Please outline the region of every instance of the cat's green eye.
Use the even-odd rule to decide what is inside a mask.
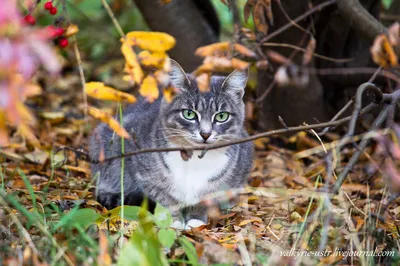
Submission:
[[[188,109],[184,109],[182,112],[184,118],[188,120],[192,120],[196,119],[196,115],[197,116],[195,112],[192,110]]]
[[[218,122],[223,122],[227,121],[227,120],[229,117],[229,113],[227,112],[221,112],[216,114],[214,119]]]

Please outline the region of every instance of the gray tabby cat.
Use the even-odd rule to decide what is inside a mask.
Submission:
[[[234,71],[227,77],[212,76],[210,90],[206,93],[201,93],[194,79],[187,76],[177,62],[171,60],[170,82],[179,91],[170,104],[162,98],[151,104],[142,99],[127,108],[123,116],[123,125],[126,130],[135,136],[136,142],[124,140],[125,154],[143,148],[175,147],[204,144],[221,143],[248,136],[243,127],[244,117],[244,104],[242,99],[248,76],[248,72]],[[158,202],[166,207],[173,208],[178,205],[186,207],[182,210],[173,212],[174,221],[173,227],[183,229],[194,227],[207,223],[207,209],[199,202],[206,194],[243,186],[251,169],[253,149],[252,143],[243,143],[231,146],[208,151],[202,159],[198,157],[202,151],[195,151],[190,159],[185,162],[179,152],[145,153],[125,158],[124,177],[125,205],[139,205],[145,195],[153,202]],[[97,188],[97,200],[108,209],[120,206],[120,189],[121,159],[92,165],[92,174],[98,177]],[[105,158],[121,155],[121,139],[105,124],[100,124],[95,130],[91,138],[90,147],[91,158],[97,159],[102,152]]]

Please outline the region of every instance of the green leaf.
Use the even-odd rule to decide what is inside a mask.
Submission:
[[[83,209],[79,209],[75,208],[62,217],[60,221],[54,226],[53,230],[55,230],[59,228],[64,226],[73,227],[79,227],[86,228],[92,224],[94,224],[96,221],[100,216],[101,215],[97,213],[92,209],[87,208]]]
[[[106,220],[107,219],[109,219],[122,216],[121,215],[121,211],[123,207],[124,211],[124,219],[128,220],[137,221],[138,219],[138,215],[141,208],[137,206],[128,206],[126,205],[122,207],[120,206],[108,211],[104,214],[103,214],[97,219],[96,223],[100,224]]]
[[[139,225],[136,231],[134,231],[129,241],[123,248],[119,257],[117,265],[139,265],[144,266],[163,265],[167,265],[167,261],[165,256],[161,249],[161,245],[159,241],[155,232],[154,223],[148,211],[144,208],[140,208],[138,216],[139,220]]]
[[[36,197],[34,191],[34,190],[27,177],[20,168],[19,170],[18,168],[18,172],[21,177],[22,178],[25,185],[28,191],[31,198],[33,207],[36,212],[37,212]]]
[[[393,0],[382,0],[382,3],[385,9],[389,9],[393,2]]]
[[[188,258],[190,263],[193,265],[199,265],[198,260],[198,258],[196,250],[192,243],[185,237],[181,237],[180,236],[179,241],[185,252]]]
[[[168,209],[157,203],[154,213],[154,218],[156,225],[160,227],[161,228],[166,228],[170,227],[173,221],[172,215]]]
[[[163,246],[167,248],[171,248],[175,241],[177,237],[176,233],[173,229],[167,228],[169,229],[160,229],[158,233],[158,236],[159,240]]]

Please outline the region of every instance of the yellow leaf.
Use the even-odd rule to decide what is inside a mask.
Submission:
[[[167,51],[171,49],[175,46],[176,41],[173,37],[165,33],[159,32],[132,31],[134,32],[130,32],[125,36],[129,44],[134,46],[138,46],[142,49],[147,50],[154,52],[163,52]]]
[[[157,68],[162,69],[166,60],[167,56],[164,52],[158,52],[150,53],[150,52],[146,50],[141,52],[140,52],[138,56],[140,60],[142,65],[148,66],[152,66]]]
[[[39,147],[41,146],[39,141],[34,134],[31,129],[27,124],[23,123],[22,123],[18,125],[18,130],[17,130],[19,134],[27,138],[34,147]]]
[[[35,118],[27,107],[21,102],[17,102],[15,105],[18,112],[21,118],[25,123],[29,123],[31,124],[35,122],[36,120]]]
[[[168,87],[163,90],[163,95],[166,100],[168,103],[172,102],[173,98],[174,97],[176,93],[175,88],[171,87]]]
[[[142,96],[146,97],[149,102],[153,102],[155,100],[159,97],[159,92],[156,80],[153,76],[149,75],[143,80],[143,82],[140,88],[139,92]]]
[[[86,94],[94,98],[102,100],[123,101],[129,102],[130,103],[134,103],[137,99],[132,95],[122,92],[116,90],[110,87],[104,85],[103,83],[99,82],[90,82],[85,84],[85,88]]]
[[[121,47],[121,50],[125,58],[127,65],[125,68],[125,72],[126,72],[131,75],[133,80],[136,84],[140,84],[142,80],[144,75],[135,53],[130,45],[125,42],[124,41]]]
[[[100,120],[108,125],[112,129],[120,136],[124,138],[129,139],[131,138],[129,134],[113,117],[107,113],[96,108],[92,107],[88,107],[88,113],[95,118]]]
[[[79,32],[79,30],[78,26],[74,24],[70,24],[67,28],[64,34],[65,37],[68,38],[74,35]]]
[[[6,112],[2,109],[0,109],[0,145],[3,145],[7,143],[8,142],[8,138],[6,124]]]

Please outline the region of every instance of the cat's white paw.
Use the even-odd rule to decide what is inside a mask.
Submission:
[[[184,223],[180,222],[182,221],[176,220],[172,223],[171,227],[179,230],[183,230],[185,227]]]
[[[206,225],[205,224],[203,221],[196,219],[190,219],[186,224],[185,229],[187,230],[189,229],[198,227],[202,225]]]

